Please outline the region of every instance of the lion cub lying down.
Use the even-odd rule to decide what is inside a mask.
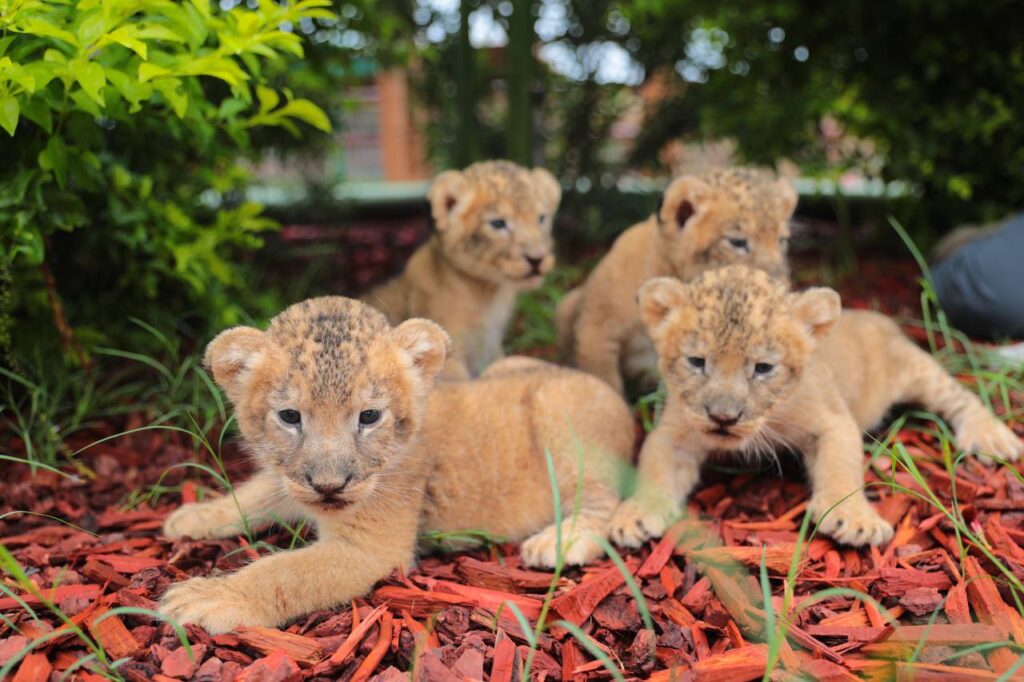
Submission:
[[[512,357],[494,365],[477,381],[433,384],[447,357],[450,337],[434,322],[415,318],[392,328],[378,311],[360,302],[340,297],[323,297],[293,305],[274,318],[266,332],[240,326],[221,333],[207,348],[206,363],[234,406],[241,434],[259,461],[259,471],[228,496],[179,508],[164,523],[168,537],[216,538],[238,534],[244,514],[252,525],[302,516],[316,523],[318,540],[308,547],[264,557],[230,575],[190,579],[170,587],[159,604],[162,614],[221,633],[240,625],[276,626],[312,610],[338,605],[364,593],[394,568],[413,565],[419,530],[480,530],[522,542],[522,559],[529,566],[553,566],[556,558],[556,527],[544,448],[551,451],[565,511],[562,539],[567,563],[582,564],[602,554],[592,535],[607,537],[609,520],[618,502],[617,467],[632,456],[633,416],[618,395],[594,377],[527,358]],[[573,509],[581,464],[583,486],[574,520]]]
[[[567,293],[557,308],[555,321],[561,348],[578,367],[599,377],[621,392],[625,377],[646,383],[656,371],[657,359],[636,308],[636,293],[642,284],[653,277],[670,276],[686,281],[708,269],[735,263],[753,265],[783,280],[788,277],[787,252],[789,225],[798,197],[791,183],[766,171],[744,168],[718,170],[702,176],[683,176],[673,181],[665,190],[659,209],[647,220],[625,231],[581,286]]]
[[[649,537],[661,535],[697,482],[701,463],[713,452],[759,453],[778,445],[795,447],[804,454],[812,491],[808,510],[824,533],[851,545],[884,543],[892,536],[892,527],[873,510],[864,494],[862,431],[878,423],[893,403],[914,402],[949,419],[961,449],[1016,460],[1023,445],[1011,430],[985,409],[979,399],[946,373],[932,357],[909,341],[889,318],[869,311],[840,311],[840,297],[829,288],[815,288],[795,294],[763,272],[743,266],[730,266],[705,273],[688,284],[669,278],[654,279],[640,288],[639,310],[658,350],[668,394],[660,422],[647,439],[640,454],[638,492],[616,510],[611,537],[624,546],[637,546]]]
[[[453,352],[442,375],[448,378],[466,378],[479,374],[486,366],[502,356],[502,341],[518,292],[537,287],[554,265],[551,229],[562,191],[555,177],[547,169],[527,169],[506,161],[488,161],[471,165],[463,171],[446,171],[435,178],[427,194],[437,233],[413,254],[401,275],[368,293],[363,299],[383,312],[392,324],[418,316],[439,322],[453,337]]]

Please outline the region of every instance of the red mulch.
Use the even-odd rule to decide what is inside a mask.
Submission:
[[[194,656],[190,658],[170,627],[143,615],[100,617],[114,607],[152,608],[171,581],[237,567],[258,555],[241,540],[170,542],[159,535],[162,518],[179,502],[175,494],[162,497],[157,508],[124,509],[127,493],[157,482],[177,486],[187,470],[168,468],[195,455],[181,434],[142,432],[94,447],[81,456],[97,477],[72,481],[44,471],[29,477],[21,466],[4,467],[0,514],[20,509],[59,517],[85,529],[80,531],[33,514],[0,515],[0,539],[46,596],[114,658],[128,658],[117,670],[128,680],[295,680],[302,679],[399,680],[414,666],[420,680],[514,680],[528,656],[527,636],[503,601],[513,601],[533,624],[552,575],[521,568],[514,546],[426,558],[410,576],[394,574],[379,583],[371,594],[342,608],[313,613],[281,631],[254,628],[212,637],[197,627],[186,627]],[[960,649],[1005,640],[1024,646],[1024,620],[986,554],[994,553],[1015,576],[1024,581],[1024,485],[1008,471],[967,460],[957,469],[955,482],[962,515],[985,540],[961,561],[952,524],[930,505],[879,486],[871,489],[883,514],[898,530],[886,547],[854,551],[818,537],[810,543],[793,588],[797,612],[774,679],[853,680],[857,679],[994,680],[1013,666],[1019,655],[1010,646],[956,656]],[[578,624],[630,679],[720,681],[761,679],[769,654],[757,575],[763,559],[770,577],[774,613],[778,613],[808,491],[799,474],[765,472],[746,474],[713,472],[689,502],[693,520],[678,525],[664,539],[623,557],[649,604],[656,629],[648,631],[620,572],[607,560],[566,573],[557,590],[550,617]],[[16,667],[15,681],[57,679],[87,652],[82,640],[6,576],[3,582],[40,614],[37,622],[11,597],[0,596],[0,666],[35,638],[56,628],[65,631],[37,648]],[[533,663],[534,679],[610,679],[600,663],[563,629],[555,627],[541,635]],[[912,268],[884,269],[863,277],[849,290],[848,302],[912,315],[917,304]],[[954,487],[933,440],[909,428],[899,435],[933,489],[947,505]],[[834,586],[870,593],[888,609],[888,616],[870,604],[837,594],[812,604],[809,595]],[[884,301],[873,301],[856,289],[875,277],[871,291],[893,291]],[[246,474],[241,457],[228,452],[233,479]],[[198,484],[186,481],[181,497],[195,500]],[[69,445],[74,448],[107,434],[98,430]],[[277,531],[265,539],[283,545],[289,536]],[[897,481],[916,490],[910,475],[896,474]],[[100,679],[80,667],[73,679]],[[879,287],[879,277],[896,277]]]

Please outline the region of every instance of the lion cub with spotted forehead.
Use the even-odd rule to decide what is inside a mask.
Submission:
[[[702,176],[683,176],[673,181],[664,192],[659,208],[650,218],[623,233],[581,286],[567,293],[557,308],[555,321],[561,348],[579,368],[598,376],[622,393],[625,378],[639,379],[642,384],[655,383],[657,359],[636,307],[636,292],[646,280],[667,275],[686,281],[708,269],[734,263],[750,264],[782,279],[788,278],[787,251],[790,222],[798,197],[790,182],[761,169],[735,168],[714,171]]]
[[[872,509],[864,493],[862,431],[876,425],[895,403],[917,403],[949,420],[960,448],[1015,461],[1021,454],[1022,441],[924,351],[912,343],[888,317],[871,311],[841,311],[839,294],[828,288],[813,288],[796,294],[762,271],[742,266],[730,266],[707,272],[687,284],[671,278],[654,279],[640,288],[639,308],[659,354],[668,394],[660,421],[645,443],[639,456],[639,490],[616,511],[611,535],[619,543],[631,547],[664,532],[697,482],[701,463],[713,452],[763,453],[780,444],[803,452],[811,484],[810,513],[822,531],[847,545],[882,544],[892,536],[892,527]]]
[[[529,358],[511,357],[495,364],[477,381],[434,383],[447,357],[450,337],[434,322],[415,318],[392,328],[382,314],[364,303],[341,297],[323,297],[293,305],[274,318],[266,331],[240,326],[221,333],[207,348],[205,362],[233,405],[242,437],[259,462],[259,471],[228,496],[179,508],[164,522],[167,537],[218,538],[239,534],[244,515],[251,528],[278,519],[308,518],[315,523],[318,539],[308,547],[264,557],[232,574],[188,579],[169,588],[159,604],[163,615],[220,633],[241,626],[278,626],[304,613],[341,604],[365,593],[394,568],[411,568],[420,530],[448,532],[473,529],[521,542],[523,563],[544,568],[555,565],[557,528],[545,452],[550,449],[564,510],[562,540],[566,562],[580,565],[603,553],[594,536],[607,538],[609,521],[619,501],[616,482],[620,466],[631,458],[634,438],[632,414],[618,395],[594,377]]]
[[[519,292],[537,287],[555,263],[551,233],[554,215],[561,200],[561,188],[553,175],[545,169],[527,169],[506,161],[489,161],[474,164],[462,171],[446,171],[435,178],[427,194],[437,233],[414,253],[400,276],[371,291],[363,300],[380,309],[393,324],[419,316],[439,322],[453,337],[453,352],[442,375],[448,378],[466,378],[477,375],[490,363],[502,357],[502,341]]]

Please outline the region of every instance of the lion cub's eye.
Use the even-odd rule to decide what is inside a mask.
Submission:
[[[299,411],[292,409],[279,410],[278,414],[279,418],[286,424],[295,425],[301,423],[301,415]]]
[[[491,227],[497,230],[504,230],[508,229],[508,226],[506,220],[500,218],[496,218],[489,221]]]
[[[381,417],[381,411],[374,409],[362,411],[359,415],[359,425],[366,426],[373,425],[379,421]]]
[[[765,375],[769,373],[776,367],[772,364],[763,362],[757,362],[754,367],[754,371],[756,375]]]
[[[688,357],[687,360],[692,367],[696,369],[703,369],[706,363],[705,359],[701,357]]]
[[[547,215],[545,214],[540,214],[538,218],[538,223],[543,225],[547,220]]]
[[[729,244],[734,248],[741,250],[749,250],[749,244],[747,239],[739,238],[728,238]]]

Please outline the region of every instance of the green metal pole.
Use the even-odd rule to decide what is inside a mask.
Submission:
[[[508,103],[509,109],[507,151],[509,159],[517,163],[528,166],[532,164],[533,128],[532,124],[531,95],[534,31],[533,0],[514,0],[512,14],[510,19],[509,43],[507,48],[508,78]]]
[[[475,115],[475,87],[476,75],[474,51],[470,42],[469,23],[472,0],[460,0],[460,28],[457,52],[456,94],[457,102],[457,121],[455,161],[460,168],[470,164],[476,160],[479,153],[477,141],[477,125]]]

